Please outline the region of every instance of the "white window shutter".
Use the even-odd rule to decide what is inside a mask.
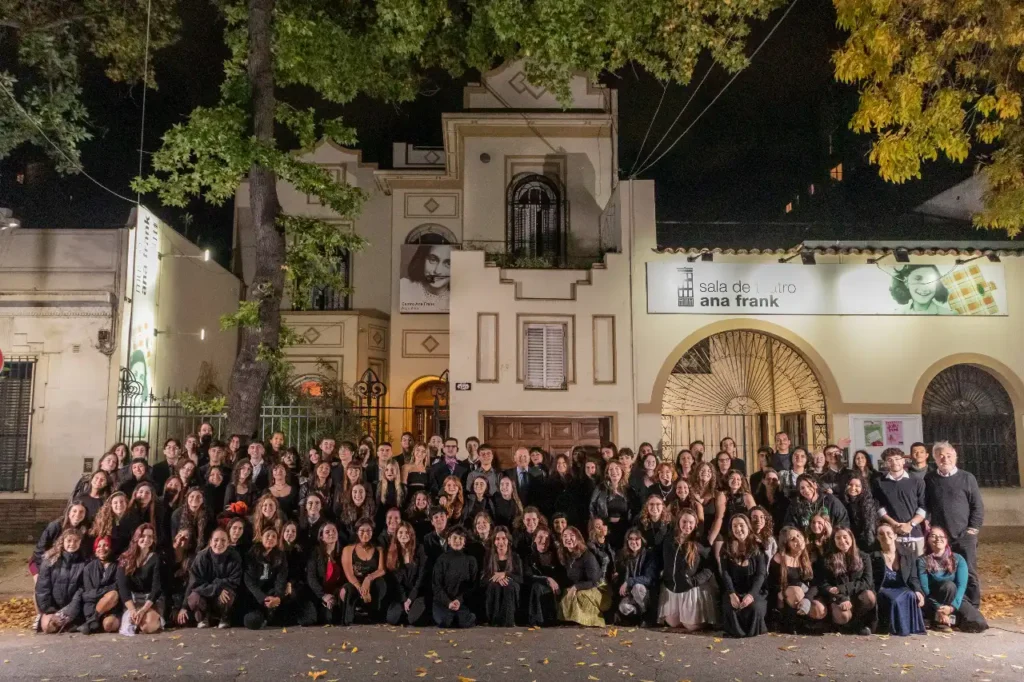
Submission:
[[[526,388],[561,389],[565,387],[566,370],[565,353],[565,330],[562,324],[527,324],[524,335],[525,361],[524,384]]]

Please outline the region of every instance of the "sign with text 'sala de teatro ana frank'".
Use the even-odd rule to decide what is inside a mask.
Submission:
[[[1008,313],[1003,265],[994,263],[904,264],[900,263],[856,264],[707,263],[682,261],[647,262],[647,308],[649,313],[666,314],[853,315],[901,315],[1004,316]]]

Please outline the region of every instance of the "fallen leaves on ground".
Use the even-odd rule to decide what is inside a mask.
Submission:
[[[13,598],[6,601],[0,602],[0,629],[24,629],[32,627],[35,616],[35,607],[32,598]]]

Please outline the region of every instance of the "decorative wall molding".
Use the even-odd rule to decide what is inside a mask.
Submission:
[[[456,192],[431,192],[429,193],[406,193],[404,197],[404,218],[456,218],[460,217],[461,199],[460,194]]]

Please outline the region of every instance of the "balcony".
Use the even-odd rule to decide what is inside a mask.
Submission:
[[[603,263],[604,254],[618,251],[613,248],[603,248],[599,245],[589,243],[581,245],[570,237],[563,248],[543,248],[539,245],[531,242],[511,243],[504,240],[467,240],[460,246],[463,251],[484,251],[485,261],[503,269],[561,269],[584,270]]]

